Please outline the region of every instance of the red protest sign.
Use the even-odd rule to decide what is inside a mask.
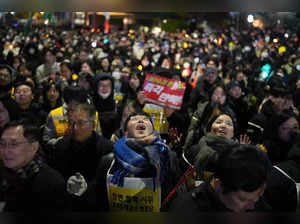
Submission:
[[[182,103],[186,85],[185,83],[180,81],[163,77],[153,74],[146,74],[146,76],[143,87],[144,94],[148,101],[164,106],[166,105],[172,108],[176,109],[180,109]]]
[[[194,171],[193,167],[190,166],[186,171],[182,177],[181,177],[179,182],[177,184],[171,191],[168,196],[164,199],[163,203],[164,207],[168,207],[171,202],[180,194],[183,193],[188,192],[195,188],[195,178]]]

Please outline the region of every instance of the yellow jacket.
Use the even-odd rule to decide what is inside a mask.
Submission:
[[[56,132],[57,136],[57,137],[64,136],[65,136],[68,128],[68,119],[67,114],[64,114],[63,112],[63,108],[62,106],[55,109],[50,112],[52,117]],[[96,131],[98,124],[98,112],[96,112],[96,117],[94,122],[95,122],[94,130]]]

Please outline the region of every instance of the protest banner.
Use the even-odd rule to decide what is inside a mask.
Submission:
[[[153,178],[141,178],[129,177],[131,178],[125,177],[124,180],[124,186],[120,187],[115,185],[110,184],[111,179],[113,175],[109,175],[107,181],[108,179],[108,193],[110,210],[117,212],[160,212],[160,203],[161,191],[160,187],[156,186],[154,191]]]
[[[147,73],[145,79],[143,89],[147,101],[163,106],[168,106],[175,109],[180,109],[183,101],[183,98],[186,87],[186,83],[176,80],[167,78],[153,74],[152,74]]]

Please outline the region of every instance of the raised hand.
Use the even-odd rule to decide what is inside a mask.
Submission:
[[[181,141],[183,135],[182,133],[178,134],[178,132],[177,128],[170,128],[168,133],[169,135],[170,140],[173,145],[179,144]]]
[[[239,139],[240,143],[241,144],[251,144],[251,140],[249,138],[245,133],[244,135],[240,135],[240,141]]]

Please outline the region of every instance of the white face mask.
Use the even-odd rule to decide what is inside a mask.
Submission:
[[[111,93],[110,92],[106,93],[104,93],[98,92],[98,94],[102,97],[100,98],[107,99]]]
[[[296,70],[299,71],[300,71],[300,65],[296,65]]]
[[[263,52],[262,55],[263,59],[264,58],[268,57],[268,52]]]
[[[245,52],[247,52],[251,51],[251,48],[249,46],[245,46],[244,49]]]
[[[121,73],[119,71],[115,71],[112,73],[112,77],[117,80],[119,80],[121,77]]]

